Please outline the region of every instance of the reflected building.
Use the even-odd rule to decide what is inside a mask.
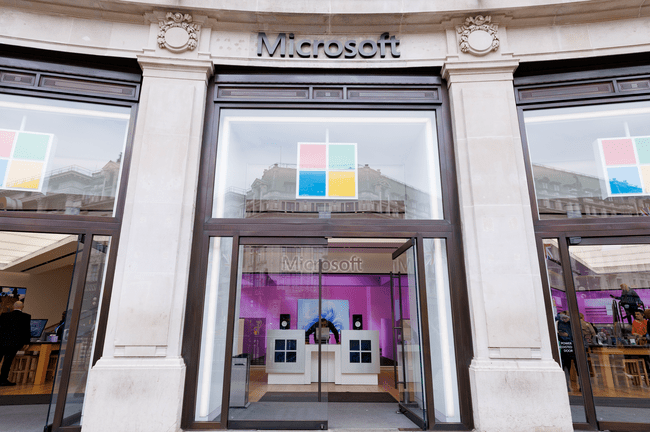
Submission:
[[[92,171],[76,165],[69,166],[50,171],[45,176],[41,193],[24,190],[0,190],[0,210],[9,211],[22,211],[43,212],[65,214],[85,214],[103,216],[112,214],[121,166],[121,156],[115,161],[110,160],[99,171]]]
[[[607,217],[616,215],[623,216],[650,216],[650,197],[642,196],[607,197],[605,180],[598,177],[536,164],[533,164],[534,183],[540,218],[545,219],[586,217],[591,218]]]
[[[245,218],[277,217],[280,213],[284,217],[296,216],[294,217],[316,216],[335,217],[339,216],[364,218],[373,217],[396,219],[430,219],[430,196],[426,193],[382,174],[380,169],[375,169],[366,164],[358,167],[358,199],[347,199],[309,200],[296,198],[296,181],[297,169],[295,164],[281,164],[277,163],[264,170],[262,177],[254,179],[249,190],[231,188],[226,191],[225,203],[226,203],[225,217],[239,218],[245,208]]]

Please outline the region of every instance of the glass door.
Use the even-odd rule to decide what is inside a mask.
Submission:
[[[229,395],[228,429],[328,429],[328,386],[334,383],[335,366],[340,354],[339,336],[327,303],[323,301],[324,295],[322,270],[327,254],[327,239],[266,239],[242,238],[240,242],[236,281],[237,287],[234,309],[234,324]]]
[[[391,275],[391,301],[393,320],[393,341],[396,354],[395,374],[396,380],[395,385],[400,394],[399,409],[414,422],[423,429],[427,429],[427,413],[423,365],[421,332],[419,288],[418,283],[416,245],[415,239],[411,239],[395,251],[392,256],[393,264],[393,271]]]
[[[623,239],[619,238],[583,239],[574,237],[568,240],[568,251],[577,309],[572,327],[576,348],[584,353],[584,370],[591,388],[596,418],[600,429],[607,429],[646,430],[650,427],[650,350],[648,328],[650,297],[650,238]]]
[[[58,359],[55,363],[54,382],[47,422],[47,430],[57,430],[62,426],[82,426],[83,409],[88,375],[92,362],[97,332],[97,324],[104,285],[111,240],[110,236],[92,236],[89,242],[85,235],[80,235],[76,253],[70,293],[66,310],[63,316],[60,333],[61,337]]]

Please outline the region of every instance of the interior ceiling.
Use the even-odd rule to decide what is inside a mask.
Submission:
[[[64,234],[30,233],[4,232],[0,230],[0,270],[18,272],[29,271],[33,273],[39,273],[74,264],[74,253],[77,247],[77,236]]]

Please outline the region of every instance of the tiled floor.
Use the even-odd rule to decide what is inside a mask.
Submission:
[[[267,392],[317,392],[318,383],[313,383],[310,385],[271,385],[267,384],[267,376],[264,366],[251,366],[249,390],[249,402],[257,402]],[[399,400],[399,392],[394,388],[393,371],[393,367],[382,367],[378,378],[379,384],[375,386],[361,385],[336,385],[333,383],[322,383],[322,391],[327,392],[388,392],[397,400]]]

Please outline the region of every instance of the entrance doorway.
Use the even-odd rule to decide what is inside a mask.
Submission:
[[[240,239],[235,307],[229,396],[228,427],[234,429],[270,429],[291,428],[328,429],[364,427],[374,429],[427,427],[427,402],[425,396],[421,312],[422,305],[418,281],[416,242],[409,239],[303,239],[294,244],[285,238],[277,244],[268,244],[268,240]]]
[[[97,326],[104,288],[111,236],[86,234],[45,233],[0,231],[0,314],[10,313],[17,308],[30,315],[31,332],[29,340],[21,340],[15,357],[3,359],[11,361],[8,378],[0,388],[0,412],[14,412],[11,416],[2,416],[10,423],[17,422],[15,427],[27,431],[53,430],[66,426],[81,427],[87,379],[99,335]]]
[[[550,297],[555,319],[560,363],[565,373],[574,423],[587,423],[604,430],[648,430],[650,414],[650,350],[648,330],[650,297],[650,239],[646,237],[571,238],[543,239],[550,290]]]

